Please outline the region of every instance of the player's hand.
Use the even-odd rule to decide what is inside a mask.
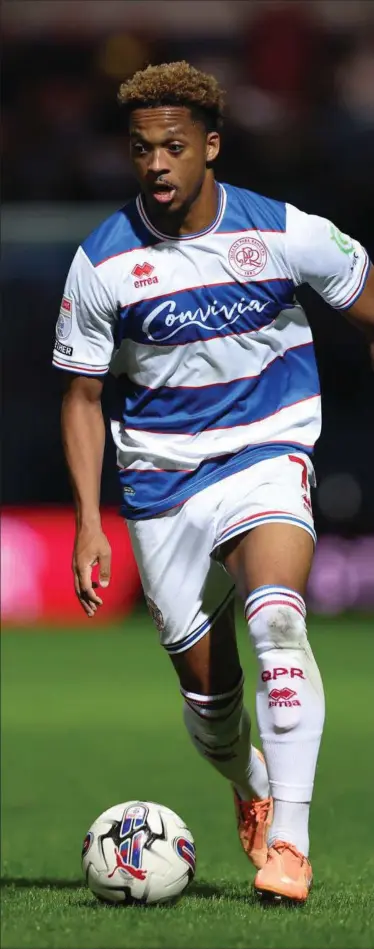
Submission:
[[[79,600],[88,617],[92,617],[103,602],[95,591],[99,585],[104,588],[109,585],[111,569],[111,549],[107,538],[101,529],[98,527],[93,529],[83,528],[77,529],[73,557],[74,587]],[[92,569],[97,563],[99,567],[99,584],[92,581]]]

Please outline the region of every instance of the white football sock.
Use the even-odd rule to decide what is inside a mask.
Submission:
[[[315,772],[324,721],[324,696],[321,678],[306,636],[304,601],[300,595],[286,588],[265,586],[257,589],[246,601],[246,614],[251,638],[260,666],[256,700],[257,718],[269,777],[270,791],[274,799],[274,817],[269,837],[269,845],[277,838],[287,840],[307,856],[309,850],[308,827],[309,806],[312,796]],[[283,802],[292,806],[281,807]]]
[[[292,802],[274,799],[274,812],[273,821],[268,840],[268,847],[277,839],[285,841],[289,843],[294,842],[300,852],[307,856],[309,852],[309,845],[308,824],[310,803]],[[290,828],[292,828],[292,840],[290,840]]]
[[[248,801],[254,798],[262,799],[269,797],[269,786],[265,763],[260,759],[251,745],[250,737],[251,733],[250,717],[243,705],[243,676],[235,688],[226,693],[210,696],[187,692],[181,689],[184,700],[184,720],[192,742],[201,755],[205,758],[226,778],[233,784],[242,799]]]

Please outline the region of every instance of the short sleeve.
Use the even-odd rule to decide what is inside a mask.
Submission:
[[[56,336],[52,363],[58,368],[84,375],[103,375],[107,373],[114,347],[113,335],[116,316],[115,305],[111,300],[109,291],[103,283],[83,249],[79,247],[74,258],[67,277],[56,326]]]
[[[323,299],[334,308],[344,309],[352,306],[360,295],[364,287],[369,270],[370,263],[367,252],[358,241],[341,232],[330,220],[303,212],[291,205],[286,204],[286,229],[285,244],[286,266],[296,286],[306,282],[320,294]]]

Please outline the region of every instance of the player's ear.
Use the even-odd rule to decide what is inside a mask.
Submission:
[[[206,145],[206,161],[210,162],[214,161],[218,154],[220,149],[220,137],[219,133],[215,131],[207,132]]]

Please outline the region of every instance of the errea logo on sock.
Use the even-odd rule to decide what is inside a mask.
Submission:
[[[275,700],[281,699],[285,700],[289,700],[294,697],[297,693],[293,690],[287,687],[281,689],[273,688],[269,694],[269,697]]]
[[[280,689],[274,688],[269,692],[269,708],[271,707],[278,706],[283,707],[300,706],[301,704],[299,700],[294,698],[297,694],[297,692],[287,687]]]
[[[284,667],[277,667],[272,670],[266,670],[262,672],[261,677],[263,682],[269,681],[271,679],[277,679],[278,677],[286,675],[292,678],[298,677],[304,679],[305,677],[303,670],[297,667],[293,667],[289,669]]]

